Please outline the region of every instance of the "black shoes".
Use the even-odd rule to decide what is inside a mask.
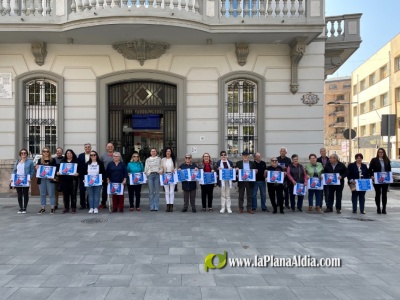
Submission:
[[[300,212],[302,212],[302,208],[300,208],[296,209]]]
[[[323,212],[326,213],[331,213],[334,211],[330,208],[325,208],[327,209]]]
[[[41,208],[38,213],[38,214],[42,214],[45,213],[45,209],[43,208]]]
[[[187,212],[188,208],[184,208],[180,211],[183,212]]]
[[[194,206],[192,209],[193,214],[194,213],[196,213],[196,208]]]
[[[337,214],[341,214],[341,210],[340,209],[336,209]]]
[[[361,214],[365,214],[365,212],[364,211],[360,211]]]
[[[377,214],[381,214],[381,209],[380,208],[381,207],[377,208]]]

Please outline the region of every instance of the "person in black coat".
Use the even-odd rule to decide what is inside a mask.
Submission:
[[[76,213],[77,191],[79,183],[79,168],[78,172],[71,175],[64,175],[60,169],[57,174],[59,176],[63,191],[64,195],[64,210],[62,214],[69,213],[70,204],[72,209],[72,213]],[[79,162],[76,155],[72,149],[67,149],[62,160],[61,159],[61,163],[68,163],[79,164]]]
[[[317,158],[317,162],[320,162],[324,168],[326,164],[329,163],[329,157],[326,156],[327,151],[326,148],[321,148],[320,150],[320,154],[321,156]],[[328,187],[326,184],[323,188],[323,192],[321,200],[321,208],[324,200],[323,198],[325,197],[325,204],[327,203],[328,195]]]
[[[391,167],[389,158],[387,156],[386,151],[382,148],[377,149],[377,156],[370,161],[369,172],[373,179],[373,177],[375,172],[391,172]],[[375,201],[377,209],[377,214],[386,214],[387,197],[387,193],[389,184],[374,184],[375,194]],[[382,194],[382,209],[381,211],[380,200]]]
[[[86,143],[85,145],[84,143],[84,150],[85,152],[79,154],[77,158],[78,158],[79,163],[78,168],[79,178],[80,202],[80,206],[79,210],[87,209],[88,205],[88,199],[86,196],[86,187],[85,187],[83,182],[84,178],[84,172],[87,167],[87,163],[90,159],[91,145],[90,143]]]
[[[282,146],[280,150],[280,154],[277,158],[278,162],[278,165],[282,167],[283,171],[286,172],[287,168],[292,162],[290,158],[286,156],[287,152],[287,148],[283,147]],[[283,188],[284,190],[284,203],[286,208],[289,209],[290,209],[289,202],[290,194],[289,185],[289,181],[287,177],[285,177],[284,182]]]
[[[326,213],[333,212],[333,205],[336,193],[336,211],[339,215],[341,212],[341,205],[342,195],[344,184],[344,178],[348,176],[348,171],[346,167],[343,163],[338,160],[337,154],[331,154],[329,158],[329,163],[326,164],[324,168],[324,173],[339,173],[340,185],[328,185],[328,196],[327,207],[325,211]]]
[[[186,212],[188,210],[189,202],[189,198],[190,200],[190,204],[192,208],[192,212],[196,214],[196,209],[195,202],[196,192],[197,182],[195,181],[183,181],[182,184],[182,188],[184,192],[184,205],[182,211],[182,212]],[[181,164],[179,168],[179,170],[186,169],[197,169],[197,165],[194,163],[192,163],[192,155],[190,154],[186,154],[185,157],[185,163]]]
[[[272,207],[273,207],[273,214],[277,214],[277,210],[278,206],[281,214],[284,214],[284,208],[283,204],[284,200],[283,193],[283,184],[275,183],[267,183],[268,192]],[[278,165],[278,161],[276,157],[272,157],[274,158],[271,158],[271,166],[267,167],[267,168],[264,173],[264,177],[267,178],[268,171],[274,171],[283,172],[283,168],[282,167]]]
[[[363,157],[362,153],[355,154],[355,162],[349,164],[348,169],[348,182],[350,186],[353,185],[355,186],[355,179],[369,179],[369,174],[368,167],[362,163]],[[360,205],[360,213],[365,214],[364,208],[365,206],[365,197],[366,191],[360,191],[352,190],[352,203],[353,213],[357,213],[357,198]]]

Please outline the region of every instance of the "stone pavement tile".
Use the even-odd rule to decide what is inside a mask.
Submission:
[[[65,252],[66,249],[70,249],[68,248],[56,248],[52,247],[54,248],[41,248],[35,249],[38,251],[35,251],[35,255],[40,255],[45,256],[50,255],[54,255],[69,254]]]
[[[135,263],[149,264],[152,262],[153,256],[154,255],[120,255],[116,256],[112,256],[109,262],[109,264],[137,264]]]
[[[81,287],[94,286],[96,282],[99,277],[99,275],[72,275],[74,276],[68,275],[52,275],[40,286],[43,287]]]
[[[216,286],[216,283],[213,275],[201,274],[194,274],[196,275],[190,274],[183,274],[182,277],[182,286],[197,286],[201,287],[208,286]]]
[[[93,267],[93,265],[89,265],[83,264],[84,265],[75,264],[69,265],[65,264],[67,265],[51,265],[46,268],[41,274],[53,275],[56,274],[64,275],[65,274],[88,274],[91,270]]]
[[[40,255],[17,255],[19,256],[15,256],[11,259],[4,263],[7,264],[17,264],[15,265],[24,264],[33,264],[42,258],[44,257]]]
[[[247,274],[278,274],[275,268],[269,267],[248,267],[244,268]]]
[[[292,268],[289,267],[285,268],[275,268],[278,274],[295,274],[297,275],[302,274],[327,274],[321,269],[323,268],[308,268],[294,267]]]
[[[104,248],[104,252],[103,250],[101,254],[104,255],[118,256],[119,255],[129,255],[131,248]],[[86,252],[85,254],[87,254]]]
[[[326,287],[333,295],[339,299],[348,300],[358,300],[356,299],[364,300],[366,299],[370,300],[377,299],[381,300],[386,299],[394,299],[388,294],[383,292],[380,288],[373,286],[366,286],[362,288],[357,286],[353,287]]]
[[[11,275],[37,275],[41,274],[42,271],[48,267],[48,265],[18,265],[9,272],[6,274]]]
[[[202,300],[219,300],[224,299],[235,300],[239,300],[241,299],[238,292],[236,288],[228,287],[223,287],[218,286],[214,287],[201,287]]]
[[[174,255],[168,254],[170,255],[154,255],[152,260],[151,263],[154,264],[171,264],[180,263],[180,255]]]
[[[180,255],[181,263],[200,263],[198,264],[204,263],[205,256],[203,255]]]
[[[91,300],[95,299],[97,300],[104,299],[107,295],[110,288],[108,287],[76,287],[72,288],[57,288],[50,296],[47,300],[69,300],[73,299],[86,300]]]
[[[108,240],[104,241],[100,241],[96,243],[96,248],[106,248],[104,249],[111,248],[123,248],[122,245],[123,242],[121,241],[117,241]]]
[[[97,264],[101,263],[102,264],[106,264],[111,260],[112,256],[102,255],[85,255],[79,263],[80,264]]]
[[[3,286],[18,276],[14,275],[0,275],[0,286]]]
[[[47,256],[43,256],[34,263],[37,264],[50,264],[54,265],[61,264],[77,264],[81,261],[84,256],[82,255],[45,255]]]
[[[182,248],[184,247],[177,248],[175,244],[175,247],[170,247],[169,250],[169,255],[194,255],[195,253],[195,252],[194,248]]]
[[[395,268],[391,265],[385,264],[378,264],[380,263],[374,264],[367,264],[363,263],[365,264],[351,265],[346,265],[350,268],[359,274],[397,274],[397,277],[400,277],[400,270],[399,270]]]
[[[239,246],[241,247],[230,248],[228,248],[232,250],[229,253],[230,255],[235,256],[252,256],[254,257],[255,255],[260,256],[264,255],[257,250],[259,249],[248,247],[250,248],[243,248],[243,246]],[[219,253],[221,252],[217,252],[215,253]]]
[[[395,264],[397,263],[393,261],[382,256],[383,255],[377,254],[379,255],[360,255],[359,257],[362,261],[363,259],[363,263],[368,263],[372,264],[377,263],[381,263],[390,265],[391,264]]]
[[[58,248],[61,249],[65,249],[65,252],[64,250],[63,255],[78,255],[76,254],[83,255],[107,255],[106,253],[102,253],[105,251],[105,248],[101,248],[97,247],[93,248],[85,247],[80,247],[78,248]]]
[[[263,276],[267,283],[271,286],[279,286],[298,287],[302,287],[304,286],[302,282],[294,275],[286,274],[288,275],[276,274],[265,274]]]
[[[0,300],[4,300],[8,298],[19,289],[17,288],[10,288],[0,287]]]
[[[388,259],[398,264],[400,264],[400,256],[398,255],[386,255],[384,256],[387,260]]]
[[[302,275],[296,275],[296,276],[306,287],[309,286],[316,286],[320,287],[325,286],[352,286],[352,283],[343,276],[342,275],[330,274],[304,274]]]
[[[155,265],[151,264],[145,264],[138,263],[134,264],[125,264],[120,274],[167,274],[168,272],[168,265],[156,264]]]
[[[12,255],[0,255],[0,264],[3,264],[13,258],[15,257]]]
[[[48,299],[49,296],[53,293],[55,289],[53,288],[20,288],[10,296],[7,300],[39,300]]]
[[[348,274],[357,274],[356,272],[345,265],[343,265],[343,260],[342,263],[341,267],[321,267],[321,270],[326,274],[343,274],[341,275]]]
[[[282,247],[284,248],[278,247],[269,247],[265,248],[257,248],[257,250],[262,256],[264,255],[283,256],[283,255],[288,256],[299,255],[303,255],[303,254],[298,252],[296,249],[287,247],[288,248]]]
[[[338,299],[330,293],[327,289],[319,287],[313,287],[307,286],[309,287],[289,287],[292,291],[299,299],[303,300],[320,300],[322,299],[327,300]]]
[[[147,248],[139,248],[137,247],[133,248],[132,247],[129,255],[167,255],[169,251],[168,248],[160,248],[156,246],[157,247]]]
[[[352,286],[388,286],[391,285],[387,282],[378,277],[380,275],[364,274],[343,274],[343,277],[350,281]],[[393,277],[393,274],[389,276]],[[400,280],[399,282],[396,284],[400,284]]]
[[[395,285],[400,286],[400,276],[392,274],[375,274],[376,276],[386,282],[391,285]]]
[[[268,286],[268,284],[265,280],[262,275],[242,274],[217,274],[215,275],[214,276],[215,280],[218,286]]]
[[[199,265],[197,264],[184,264],[180,263],[182,264],[169,264],[168,269],[168,274],[199,274]]]
[[[364,264],[365,262],[359,258],[354,256],[338,255],[334,256],[337,257],[339,257],[341,260],[342,266],[345,265],[351,265]],[[328,256],[325,257],[334,257],[330,255]]]
[[[4,274],[12,275],[14,274],[7,274],[17,267],[19,266],[15,265],[6,265],[0,264],[0,275],[6,275]]]
[[[182,243],[182,247],[187,248],[195,248],[196,251],[198,248],[211,249],[222,249],[218,246],[218,242],[211,242],[206,239],[205,241],[201,242],[184,242]]]
[[[202,299],[201,291],[199,287],[147,287],[146,293],[144,299],[153,300],[173,300],[177,299],[184,300],[189,300]]]
[[[87,274],[93,275],[97,275],[95,274],[101,275],[120,274],[122,269],[124,266],[124,264],[96,264],[98,265],[94,265],[90,272]]]
[[[147,286],[152,286],[156,287],[161,286],[181,286],[182,282],[181,275],[169,274],[136,274],[132,276],[132,280],[131,281],[130,286],[136,286],[140,287]]]
[[[140,300],[144,299],[146,291],[146,287],[112,287],[108,293],[106,299],[107,300],[119,300],[123,299],[136,300]]]
[[[266,286],[262,287],[252,286],[248,286],[246,287],[238,287],[237,289],[240,296],[242,300],[268,299],[274,299],[274,300],[278,299],[289,300],[293,299],[294,300],[298,300],[295,294],[287,287],[278,287]]]
[[[388,286],[382,287],[384,286],[378,286],[383,292],[389,295],[395,299],[400,299],[400,286]]]
[[[49,275],[18,275],[16,278],[4,285],[4,287],[40,287],[49,277]]]
[[[203,259],[203,263],[199,264],[199,268],[200,274],[215,274],[213,275],[220,274],[218,275],[227,274],[239,274],[243,275],[247,274],[246,270],[245,268],[237,267],[231,267],[228,265],[227,264],[224,268],[218,269],[212,269],[207,272],[204,269],[204,257]]]
[[[96,282],[95,286],[106,287],[111,287],[118,286],[120,287],[129,286],[132,279],[132,275],[123,275],[117,274],[119,275],[100,275],[100,276]]]
[[[195,248],[195,254],[198,255],[203,255],[205,256],[211,253],[224,253],[225,250],[228,254],[229,256],[229,253],[233,253],[232,249],[230,248],[210,248],[198,247],[200,248]]]

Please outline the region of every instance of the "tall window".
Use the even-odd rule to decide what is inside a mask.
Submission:
[[[237,79],[226,84],[227,92],[227,98],[225,104],[226,121],[225,138],[225,142],[228,155],[235,155],[240,153],[245,150],[250,153],[254,153],[256,148],[257,136],[256,124],[257,120],[257,85],[253,82],[243,79]]]
[[[55,83],[46,79],[36,79],[27,83],[26,86],[25,117],[25,134],[24,139],[26,147],[32,155],[40,153],[42,148],[46,146],[50,148],[52,153],[55,153],[57,145],[57,88]]]
[[[384,94],[383,94],[380,96],[381,100],[381,107],[383,107],[389,105],[388,98],[388,94],[386,93]]]
[[[376,83],[376,78],[375,73],[372,73],[369,77],[369,86],[371,86]]]
[[[387,72],[388,73],[387,69],[387,65],[384,65],[384,66],[380,68],[380,78],[381,80],[387,77],[388,76]]]

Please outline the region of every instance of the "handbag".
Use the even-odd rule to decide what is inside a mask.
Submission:
[[[349,184],[349,187],[352,192],[355,191],[356,191],[356,185],[354,181],[353,182]]]

